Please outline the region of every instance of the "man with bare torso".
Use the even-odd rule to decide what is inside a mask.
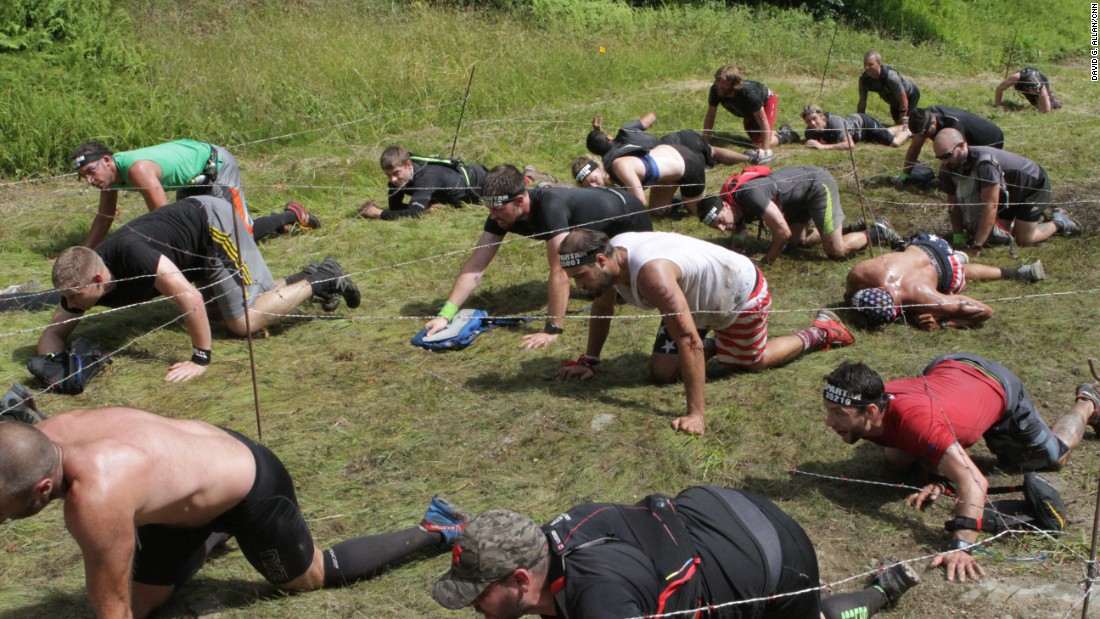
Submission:
[[[845,300],[858,312],[874,323],[887,323],[899,319],[903,312],[909,312],[920,328],[930,330],[945,328],[975,328],[992,316],[994,310],[979,301],[960,294],[968,281],[993,281],[1001,279],[1018,279],[1035,282],[1045,278],[1041,261],[1017,268],[1001,268],[969,262],[965,254],[953,250],[945,240],[935,235],[920,234],[911,238],[904,247],[894,252],[861,262],[852,268],[847,277]]]
[[[386,534],[350,539],[324,551],[315,545],[298,506],[291,477],[273,452],[235,432],[198,421],[171,419],[127,407],[70,411],[32,426],[18,421],[0,421],[0,522],[33,516],[54,499],[63,499],[65,524],[83,554],[89,599],[97,617],[143,617],[166,601],[173,591],[198,569],[217,533],[235,536],[243,554],[267,580],[286,591],[304,591],[337,586],[372,576],[384,567],[429,547],[447,548],[465,524],[466,517],[444,500],[434,499],[421,525]]]

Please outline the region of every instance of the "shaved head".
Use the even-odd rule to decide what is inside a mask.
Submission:
[[[933,142],[933,148],[937,157],[948,153],[961,143],[966,142],[963,134],[957,130],[952,128],[945,128],[937,133]]]
[[[30,498],[35,485],[44,478],[51,476],[58,463],[58,452],[52,441],[43,433],[30,424],[14,421],[0,421],[0,500],[21,500]]]

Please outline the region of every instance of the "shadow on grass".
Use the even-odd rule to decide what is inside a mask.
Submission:
[[[79,325],[69,339],[84,338],[108,351],[116,350],[136,337],[159,324],[164,324],[179,314],[174,304],[169,307],[156,305],[98,315],[91,314],[87,322]],[[10,359],[24,364],[31,356],[36,354],[36,344],[28,344],[13,349]],[[182,322],[166,328],[183,332]],[[42,326],[49,325],[50,319],[43,315]],[[139,352],[126,354],[144,354]],[[140,315],[141,321],[135,320]]]
[[[543,280],[487,289],[478,289],[463,306],[467,308],[485,309],[491,316],[508,316],[546,310],[547,283]],[[447,299],[443,297],[429,302],[410,302],[401,307],[401,313],[406,316],[424,316],[435,315]],[[582,296],[578,291],[571,289],[571,297]]]
[[[710,142],[712,145],[731,149],[744,148],[754,148],[751,138],[745,134],[737,134],[726,131],[716,131],[711,135]]]
[[[87,229],[69,229],[57,236],[52,236],[35,245],[35,250],[44,257],[48,259],[54,259],[64,250],[70,247],[77,246],[82,244],[87,233]]]
[[[261,600],[283,597],[288,594],[263,581],[233,579],[225,580],[200,577],[182,586],[164,606],[149,616],[160,619],[175,618],[193,618],[197,616],[206,616],[219,611],[247,607]],[[29,617],[49,617],[58,618],[91,616],[91,609],[85,591],[71,592],[53,590],[46,593],[46,598],[32,604],[0,611],[0,619],[25,619]]]
[[[464,386],[477,393],[512,394],[535,391],[542,391],[558,397],[582,396],[613,407],[674,417],[680,414],[671,412],[664,407],[656,407],[645,393],[640,391],[638,399],[628,399],[607,393],[611,390],[625,388],[648,388],[658,385],[650,377],[648,370],[650,356],[648,348],[644,351],[634,351],[605,358],[601,363],[598,376],[588,381],[560,381],[556,379],[558,369],[567,359],[563,357],[554,359],[536,358],[522,361],[520,372],[506,374],[495,370],[487,371],[467,379]],[[743,369],[721,366],[712,359],[707,365],[707,382],[716,382],[734,380],[736,376],[746,374]]]
[[[852,456],[846,461],[806,461],[797,465],[798,470],[816,476],[795,474],[783,478],[756,476],[746,476],[738,487],[758,493],[777,501],[796,500],[812,493],[843,509],[887,524],[895,528],[912,530],[913,542],[930,547],[938,547],[947,538],[941,523],[950,515],[941,505],[933,515],[921,513],[903,504],[914,488],[925,485],[925,476],[918,466],[907,472],[894,472],[884,466],[881,447],[865,441],[854,446],[838,445],[838,449],[850,450]],[[998,468],[994,458],[975,454],[972,458],[986,477],[1020,475]],[[866,484],[848,479],[872,481],[884,484],[897,484],[905,486]],[[829,476],[835,479],[820,478],[815,475]]]

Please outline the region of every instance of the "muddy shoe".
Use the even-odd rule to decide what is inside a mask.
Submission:
[[[1041,260],[1037,260],[1036,262],[1019,268],[1020,278],[1026,281],[1034,283],[1035,282],[1042,281],[1045,277],[1045,272]]]
[[[357,308],[361,302],[361,294],[358,288],[337,261],[331,258],[326,258],[307,279],[314,287],[315,295],[325,300],[323,307],[328,311],[329,303],[334,293],[343,298],[348,308],[353,309]]]
[[[886,558],[884,564],[893,564],[886,568],[876,576],[871,585],[881,590],[887,597],[889,607],[893,607],[904,593],[920,582],[920,576],[905,563],[896,563],[896,559]]]
[[[867,230],[868,238],[868,242],[873,245],[883,245],[890,248],[896,247],[904,242],[903,240],[886,218],[880,216],[876,216],[874,222]]]
[[[1064,209],[1057,208],[1052,211],[1052,215],[1051,219],[1057,228],[1057,233],[1061,236],[1069,236],[1076,235],[1081,233],[1081,225],[1067,213]]]
[[[21,384],[16,382],[0,400],[0,421],[7,419],[12,419],[33,425],[46,419],[46,415],[39,410],[33,398],[33,394]]]

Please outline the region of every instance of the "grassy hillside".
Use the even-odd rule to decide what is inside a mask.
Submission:
[[[766,493],[804,525],[817,547],[823,579],[833,584],[868,572],[886,555],[914,560],[941,547],[949,508],[942,502],[925,514],[910,511],[893,483],[918,483],[885,473],[876,448],[845,445],[823,425],[819,378],[845,359],[865,359],[889,378],[913,375],[933,356],[959,350],[978,352],[1016,369],[1049,422],[1065,411],[1100,342],[1095,328],[1100,185],[1093,176],[1100,112],[1083,60],[1039,61],[1067,108],[1043,117],[1027,109],[990,107],[1004,58],[976,62],[973,48],[880,37],[885,32],[841,25],[829,58],[834,25],[803,12],[713,4],[631,9],[622,4],[538,1],[530,11],[503,14],[424,2],[191,2],[184,8],[160,0],[127,6],[122,55],[70,64],[54,55],[5,55],[0,63],[0,169],[13,176],[59,174],[67,150],[90,137],[124,148],[190,136],[229,146],[241,162],[250,208],[260,215],[298,198],[324,220],[321,231],[265,242],[261,248],[276,277],[329,255],[339,258],[365,292],[364,306],[327,321],[313,305],[254,342],[265,443],[281,456],[296,479],[301,504],[319,545],[411,525],[436,491],[475,511],[507,506],[545,520],[576,503],[594,499],[627,501],[700,483],[728,484]],[[370,222],[353,217],[363,200],[385,196],[377,156],[391,142],[424,154],[449,152],[471,65],[476,71],[456,153],[469,161],[527,163],[564,178],[595,112],[611,127],[656,111],[655,133],[701,127],[709,78],[720,65],[736,62],[779,94],[779,118],[800,128],[797,110],[812,100],[837,113],[854,112],[862,54],[872,47],[922,87],[924,104],[954,104],[989,117],[1005,130],[1009,149],[1040,161],[1053,178],[1055,199],[1085,222],[1091,235],[1020,250],[1023,260],[1043,259],[1049,279],[1037,285],[1002,282],[972,285],[967,293],[992,305],[997,314],[983,330],[935,334],[898,327],[856,331],[856,347],[807,356],[783,368],[755,375],[714,376],[707,386],[709,433],[701,439],[677,435],[667,425],[683,408],[682,386],[651,386],[643,369],[659,319],[640,310],[615,323],[598,379],[581,385],[552,381],[557,365],[584,350],[587,301],[574,294],[565,334],[547,351],[523,351],[520,338],[543,323],[546,268],[542,244],[510,237],[467,307],[534,317],[530,327],[489,332],[463,353],[429,354],[406,343],[442,303],[485,218],[482,207],[438,211],[420,221]],[[114,364],[80,396],[40,396],[43,410],[122,405],[217,423],[256,436],[247,345],[216,325],[212,371],[184,385],[163,383],[168,364],[187,357],[189,346],[171,301],[141,308],[90,315],[75,332],[117,352]],[[1100,453],[1090,434],[1065,471],[1050,476],[1070,506],[1071,533],[1054,540],[1025,537],[996,542],[980,560],[989,572],[985,585],[952,585],[933,572],[888,617],[955,616],[1048,617],[1066,614],[1083,573]],[[279,595],[234,551],[216,559],[181,590],[162,617],[446,617],[425,593],[446,559],[419,561],[352,588],[295,596]],[[79,550],[63,529],[61,508],[55,505],[33,519],[0,525],[0,619],[89,617]],[[98,198],[68,178],[0,186],[0,271],[11,282],[49,278],[50,258],[83,238]],[[853,155],[781,147],[777,166],[815,164],[836,175],[848,218],[885,213],[903,233],[946,228],[942,194],[896,191],[886,180],[900,169],[903,151],[863,145]],[[769,331],[781,336],[806,326],[817,307],[840,305],[847,263],[826,262],[817,250],[788,254],[766,272],[775,303]],[[50,311],[0,314],[0,386],[29,379],[24,366]],[[664,220],[657,227],[726,242],[692,220]],[[741,134],[740,121],[721,111],[716,128],[724,139]],[[1030,21],[1038,38],[1076,18],[1063,14],[1051,23]],[[138,196],[122,197],[123,220],[145,211]],[[1016,265],[1006,250],[983,251],[982,262]],[[718,168],[707,176],[712,192],[733,169]],[[983,34],[984,46],[1003,50],[1004,40]],[[868,113],[885,119],[886,106],[872,100]],[[994,484],[1014,478],[994,469]],[[980,446],[979,463],[993,465]]]
[[[121,5],[114,13],[100,12],[96,20],[40,49],[3,53],[0,79],[0,176],[27,177],[64,171],[67,155],[78,142],[93,137],[124,149],[188,134],[228,145],[312,129],[297,142],[365,140],[455,122],[468,67],[476,62],[482,71],[471,101],[485,117],[513,116],[539,105],[558,107],[687,76],[705,80],[720,63],[735,62],[765,75],[781,70],[820,76],[835,27],[831,20],[809,13],[768,6],[667,4],[650,10],[604,0],[540,0],[519,5],[513,12],[455,8],[424,3],[304,0],[292,3],[194,1],[184,4],[158,0]],[[1044,64],[1085,47],[1084,20],[1069,0],[1045,3],[1039,15],[1023,3],[918,2],[853,4],[836,34],[833,70],[854,64],[870,46],[883,46],[884,58],[912,74],[958,69],[999,71],[1016,32],[1008,25],[1021,24],[1017,57]],[[879,41],[899,15],[905,25],[926,24],[905,43]],[[314,130],[349,122],[333,132]],[[285,147],[289,139],[260,148]]]

